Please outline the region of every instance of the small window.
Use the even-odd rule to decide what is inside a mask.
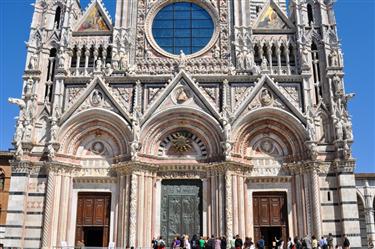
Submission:
[[[0,175],[0,190],[1,192],[4,191],[5,185],[5,176],[3,172],[1,172]]]
[[[56,9],[54,23],[56,29],[59,29],[60,27],[61,10],[61,8],[59,5]]]
[[[331,201],[331,192],[327,192],[327,197],[328,201]]]
[[[307,4],[308,20],[308,24],[310,27],[314,20],[313,17],[313,10],[311,4]]]

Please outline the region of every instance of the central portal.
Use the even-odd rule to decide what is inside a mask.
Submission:
[[[190,236],[190,238],[195,234],[200,235],[202,226],[202,180],[162,180],[161,205],[161,234],[166,241],[168,247],[171,244],[175,236],[185,234]]]

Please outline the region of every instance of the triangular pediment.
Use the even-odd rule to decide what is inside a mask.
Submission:
[[[87,109],[94,108],[100,108],[112,111],[122,116],[130,123],[130,115],[128,111],[123,107],[117,99],[115,99],[109,87],[105,83],[103,79],[99,77],[95,77],[84,91],[82,91],[74,104],[70,106],[67,110],[62,116],[60,122],[63,123],[73,115]]]
[[[90,4],[81,18],[78,22],[75,29],[74,28],[75,33],[93,34],[97,34],[110,33],[113,29],[111,20],[108,13],[102,2],[103,1],[93,0]]]
[[[255,22],[253,26],[254,31],[255,30],[262,31],[286,31],[295,29],[293,24],[288,18],[278,5],[272,0],[270,0],[263,8]]]
[[[263,75],[261,79],[255,84],[255,86],[250,93],[242,103],[235,109],[234,116],[234,120],[236,120],[246,112],[250,110],[254,110],[259,108],[270,107],[279,108],[285,111],[289,112],[298,118],[301,122],[305,124],[306,122],[304,115],[294,106],[282,92],[279,88],[268,75]]]
[[[215,119],[220,120],[220,114],[215,106],[213,102],[204,90],[200,88],[196,82],[188,75],[187,75],[185,71],[181,71],[162,91],[156,98],[149,108],[145,110],[145,114],[142,123],[146,122],[150,117],[156,113],[169,109],[174,108],[188,108],[193,109],[200,110],[207,113],[215,118]]]

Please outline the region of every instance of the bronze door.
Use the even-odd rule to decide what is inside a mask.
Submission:
[[[172,242],[174,237],[177,235],[188,234],[191,238],[194,234],[201,235],[201,214],[202,210],[201,203],[201,190],[202,182],[199,180],[165,180],[162,182],[161,219],[161,234],[166,241],[168,247]]]

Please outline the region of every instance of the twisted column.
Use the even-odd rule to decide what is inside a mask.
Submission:
[[[226,234],[228,241],[233,235],[233,229],[232,231],[233,226],[233,222],[232,205],[232,177],[229,172],[226,172],[225,177],[225,206],[226,226]]]
[[[315,165],[311,167],[311,173],[310,171],[311,176],[312,190],[312,205],[313,225],[313,229],[314,235],[318,238],[320,238],[321,232],[321,222],[320,201],[320,197],[319,193],[320,191],[319,184],[318,167]]]
[[[137,177],[138,176],[133,173],[131,176],[131,182],[130,205],[129,224],[129,246],[136,246],[137,221],[137,198],[138,184]]]
[[[45,208],[43,225],[42,246],[42,248],[49,248],[50,244],[50,229],[52,217],[53,204],[54,192],[55,179],[54,178],[54,173],[50,171],[48,175],[47,186],[46,197],[45,204]]]

